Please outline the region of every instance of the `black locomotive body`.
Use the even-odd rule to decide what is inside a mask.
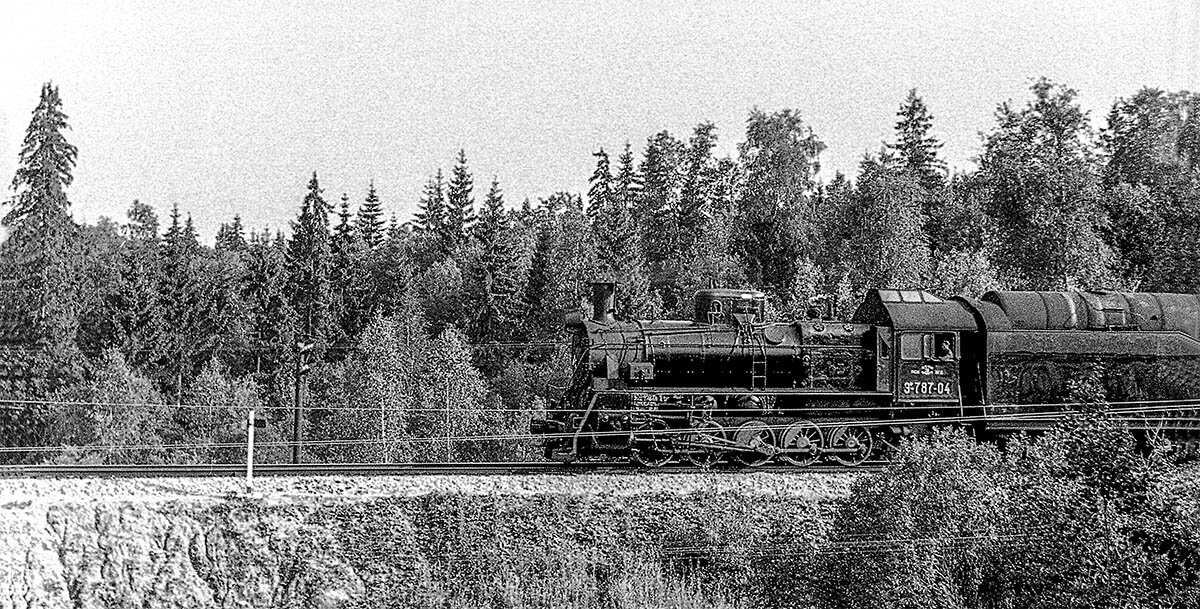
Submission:
[[[631,459],[653,467],[680,458],[705,466],[726,458],[752,467],[774,460],[803,466],[825,458],[851,465],[870,459],[899,438],[942,424],[964,425],[982,436],[1046,428],[1071,399],[1071,379],[1098,372],[1110,401],[1146,404],[1200,399],[1200,295],[1101,292],[990,292],[979,299],[942,299],[921,290],[871,290],[850,321],[821,319],[764,323],[764,295],[753,290],[703,289],[695,297],[695,318],[690,321],[619,321],[613,317],[613,284],[592,285],[591,312],[567,316],[577,363],[570,387],[546,419],[532,422],[532,432],[543,435],[547,457],[561,461]],[[1138,407],[1128,419],[1134,429],[1166,431],[1193,444],[1200,436],[1193,413],[1179,407],[1154,411]]]

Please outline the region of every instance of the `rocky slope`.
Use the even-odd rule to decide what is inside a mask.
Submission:
[[[47,480],[0,479],[0,609],[47,607],[322,607],[743,606],[772,586],[785,585],[787,561],[818,535],[834,499],[847,493],[852,474],[713,474],[259,479],[253,494],[246,494],[235,479]]]

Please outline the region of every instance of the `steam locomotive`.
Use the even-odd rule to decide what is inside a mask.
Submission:
[[[905,436],[920,435],[939,425],[961,425],[982,439],[994,440],[1018,431],[1042,432],[1074,404],[1072,378],[1102,378],[1105,397],[1138,434],[1166,434],[1194,450],[1200,440],[1196,406],[1200,401],[1200,295],[1098,291],[1052,292],[992,291],[979,298],[943,299],[920,290],[870,290],[848,322],[815,316],[794,322],[765,322],[765,295],[755,290],[707,289],[695,293],[693,320],[619,320],[614,317],[614,283],[591,284],[590,314],[572,312],[565,321],[576,363],[569,387],[545,418],[531,421],[531,432],[541,436],[546,456],[556,461],[628,460],[654,467],[681,460],[705,467],[724,460],[751,467],[775,461],[802,467],[825,460],[851,466],[875,459]]]

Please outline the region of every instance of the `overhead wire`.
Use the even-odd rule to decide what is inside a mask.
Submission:
[[[235,404],[212,404],[136,402],[93,400],[65,400],[0,398],[0,408],[7,404],[26,405],[145,407],[187,409],[210,409],[229,408]],[[845,412],[846,407],[784,407],[769,409],[731,406],[727,407],[663,408],[654,407],[636,408],[607,408],[593,410],[598,413],[678,414],[708,411],[766,411],[768,416],[791,412]],[[1184,411],[1200,406],[1200,399],[1148,400],[1106,402],[1104,412],[1109,413],[1168,411]],[[1029,404],[995,404],[984,406],[961,406],[968,410],[981,409],[997,410],[1012,408],[1073,407],[1096,406],[1087,402],[1056,402]],[[986,414],[971,418],[1001,419],[1017,416],[1024,418],[1034,415],[1059,416],[1077,412],[1070,410]],[[357,406],[309,405],[304,410],[351,411],[378,412],[382,406]],[[445,412],[445,407],[404,407],[395,409],[400,412]],[[471,408],[466,410],[484,412],[518,412],[543,409],[497,408]],[[295,410],[293,405],[254,405],[255,410]],[[853,409],[867,411],[893,411],[918,410],[914,408],[869,407]],[[929,417],[923,422],[944,422],[964,417]],[[1130,409],[1118,408],[1127,404],[1146,404],[1143,408]],[[905,419],[888,419],[876,421],[880,424],[900,422]],[[395,397],[410,399],[418,397],[410,394],[401,394]],[[560,409],[545,409],[547,413],[564,412]],[[237,405],[239,409],[249,408],[244,405]]]
[[[476,435],[400,436],[395,438],[343,439],[313,439],[268,441],[255,443],[256,448],[289,447],[298,445],[310,447],[343,446],[400,445],[404,444],[490,442],[507,440],[526,441],[545,439],[572,439],[576,437],[632,437],[639,430],[622,430],[618,431],[586,431],[579,434],[572,432],[542,434],[522,433],[483,434]],[[35,446],[0,446],[0,453],[39,452],[49,452],[71,450],[89,450],[108,451],[125,450],[245,448],[245,442],[228,442],[224,443],[158,444],[131,444]],[[684,429],[644,430],[636,440],[651,441],[660,439],[673,440],[685,436],[697,435],[699,430],[686,428]],[[788,428],[790,424],[766,425],[770,430],[780,430]],[[1200,423],[1200,418],[1190,417],[1181,419],[1167,419],[1173,421],[1184,421]],[[846,421],[852,424],[862,422],[856,421]],[[861,425],[868,427],[884,425]]]

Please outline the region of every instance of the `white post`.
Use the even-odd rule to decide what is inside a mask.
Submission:
[[[254,452],[255,416],[255,410],[250,408],[247,421],[247,453],[246,476],[246,489],[247,493],[253,493],[253,474]]]

